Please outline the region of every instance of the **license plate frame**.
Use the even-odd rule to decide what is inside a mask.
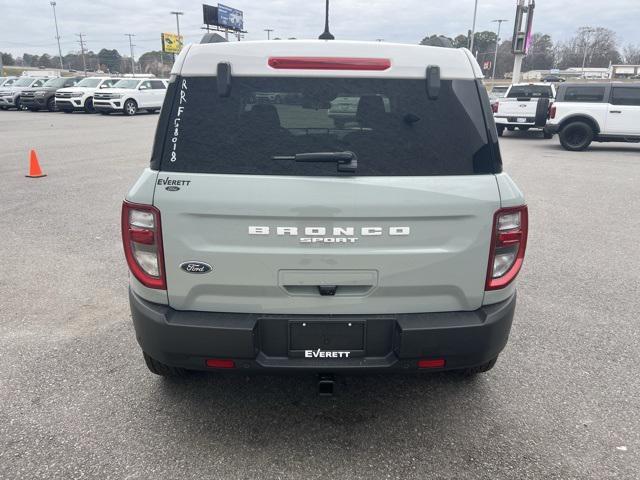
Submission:
[[[527,118],[523,117],[517,117],[516,120],[517,123],[527,123]]]
[[[288,349],[290,357],[309,358],[320,360],[336,360],[364,356],[366,345],[366,320],[321,320],[311,319],[309,320],[290,320],[288,324]],[[318,349],[322,352],[349,352],[348,357],[343,355],[323,357],[317,356],[308,357],[304,354],[308,351],[318,352]]]

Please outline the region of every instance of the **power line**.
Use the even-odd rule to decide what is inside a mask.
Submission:
[[[136,36],[134,35],[136,34],[125,34],[129,39],[130,51],[131,55],[132,73],[133,74],[135,74],[135,65],[134,52],[133,47],[135,46],[132,42],[132,37]]]
[[[85,77],[87,76],[86,62],[85,57],[85,51],[84,38],[85,34],[82,33],[76,34],[79,38],[78,44],[79,43],[81,47],[81,52],[83,64],[83,69]]]

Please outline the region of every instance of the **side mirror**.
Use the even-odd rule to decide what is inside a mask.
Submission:
[[[540,98],[537,103],[535,119],[535,127],[543,127],[546,125],[548,117],[550,104],[550,98]]]

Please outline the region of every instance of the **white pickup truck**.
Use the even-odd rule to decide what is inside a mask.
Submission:
[[[534,128],[542,128],[537,126],[535,121],[538,104],[539,99],[543,98],[551,101],[555,98],[556,92],[554,85],[546,83],[532,83],[528,84],[515,84],[510,86],[504,98],[492,104],[493,113],[499,136],[503,135],[505,129],[512,131],[517,128],[524,131]],[[548,133],[544,132],[544,138],[551,138]]]

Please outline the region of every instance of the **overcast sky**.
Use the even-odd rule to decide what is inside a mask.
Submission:
[[[130,50],[124,33],[135,33],[135,56],[146,51],[160,49],[160,32],[175,32],[175,17],[168,13],[173,10],[182,10],[181,31],[187,43],[199,41],[202,31],[202,2],[180,0],[57,0],[57,11],[63,54],[79,48],[75,34],[81,32],[85,34],[88,48],[97,52],[101,48],[116,48],[123,54]],[[474,0],[331,0],[331,29],[337,39],[366,40],[384,39],[388,41],[416,43],[427,34],[442,34],[453,36],[471,28]],[[631,43],[640,44],[640,0],[538,0],[533,30],[550,34],[557,40],[571,37],[578,27],[587,25],[607,27],[617,32],[621,44]],[[266,39],[265,28],[273,28],[278,37],[316,38],[323,29],[324,0],[227,0],[226,4],[244,11],[245,28],[248,32],[246,40]],[[52,9],[48,0],[0,0],[0,50],[19,55],[23,53],[57,53]],[[509,19],[501,38],[511,37],[516,0],[479,0],[477,30],[493,30],[496,26],[491,19]]]

